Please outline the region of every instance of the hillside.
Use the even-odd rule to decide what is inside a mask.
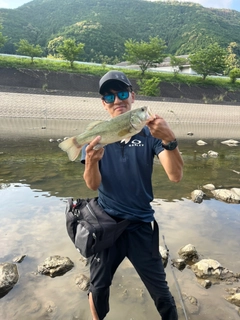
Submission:
[[[15,44],[21,39],[26,39],[33,44],[40,44],[44,49],[44,54],[48,55],[47,46],[49,41],[60,36],[73,38],[85,44],[85,54],[82,60],[87,61],[102,62],[103,55],[121,61],[124,50],[124,43],[127,39],[131,39],[148,41],[149,36],[158,36],[166,42],[167,48],[167,53],[180,55],[192,53],[196,50],[216,41],[223,47],[227,47],[230,42],[239,42],[240,26],[240,13],[236,11],[205,8],[199,4],[172,2],[155,2],[139,0],[44,0],[34,0],[16,9],[0,9],[0,20],[3,26],[2,34],[8,37],[8,41],[0,51],[4,53],[15,53]],[[240,47],[237,52],[240,56]]]

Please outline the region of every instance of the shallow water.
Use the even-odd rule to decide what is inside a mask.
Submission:
[[[67,235],[65,227],[65,202],[67,197],[92,197],[97,194],[87,189],[82,179],[83,167],[80,163],[68,161],[67,155],[58,148],[57,141],[50,143],[46,137],[38,138],[21,138],[9,139],[5,138],[0,141],[0,216],[1,220],[0,231],[0,262],[10,262],[17,256],[24,254],[28,255],[21,264],[17,264],[20,278],[14,288],[0,300],[0,320],[72,319],[91,320],[88,308],[86,293],[79,290],[75,283],[75,278],[82,273],[88,275],[88,269],[79,259],[80,257]],[[239,246],[240,208],[239,204],[229,204],[216,200],[207,192],[208,199],[199,204],[192,203],[190,194],[193,190],[201,188],[204,184],[212,183],[217,187],[240,187],[240,176],[232,171],[240,171],[240,147],[230,147],[222,144],[220,139],[203,139],[209,143],[204,146],[197,146],[195,137],[190,137],[179,141],[185,164],[183,180],[179,184],[170,183],[157,160],[154,167],[153,178],[154,194],[156,199],[153,203],[160,228],[160,244],[163,245],[162,235],[164,235],[172,258],[177,258],[179,248],[189,243],[194,244],[202,257],[216,259],[225,267],[235,272],[240,272]],[[125,260],[116,273],[111,290],[111,311],[106,319],[111,320],[133,319],[142,320],[149,319],[154,320],[159,318],[151,299],[129,262]],[[209,320],[214,319],[239,319],[235,306],[225,301],[223,297],[227,295],[226,288],[238,286],[237,282],[231,286],[225,284],[215,285],[207,290],[201,287],[189,269],[182,271],[174,270],[182,292],[197,298],[201,309],[197,314],[191,314],[191,319]],[[56,254],[69,257],[76,266],[62,277],[50,278],[36,274],[37,268],[48,256]],[[184,319],[170,266],[166,269],[168,282],[179,308],[180,319]],[[213,150],[219,153],[218,158],[203,159],[201,155],[209,150]],[[190,309],[187,300],[185,304],[188,314]]]

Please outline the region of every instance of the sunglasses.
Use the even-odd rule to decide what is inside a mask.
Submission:
[[[102,100],[106,102],[104,103],[110,104],[114,102],[117,95],[118,99],[123,100],[127,99],[129,96],[129,91],[120,91],[120,92],[108,94],[103,96],[102,99]]]

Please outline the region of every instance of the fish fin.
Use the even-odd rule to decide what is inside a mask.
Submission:
[[[86,130],[90,130],[94,128],[94,127],[100,123],[105,122],[107,122],[103,120],[99,120],[97,121],[91,122],[86,128]]]
[[[72,161],[76,160],[76,159],[79,155],[82,148],[82,145],[79,145],[75,137],[71,137],[66,140],[62,141],[59,145],[59,146],[63,151],[67,152],[69,159]]]
[[[122,140],[121,139],[121,143],[125,142],[126,145],[131,139],[131,137],[127,138],[126,138]]]

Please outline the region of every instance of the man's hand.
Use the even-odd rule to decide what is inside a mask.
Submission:
[[[103,156],[104,152],[104,148],[102,147],[101,147],[98,149],[94,149],[96,146],[100,144],[101,136],[97,136],[94,140],[92,140],[88,146],[87,146],[85,150],[86,150],[86,161],[88,162],[95,163],[101,160]]]
[[[155,115],[155,117],[153,120],[149,120],[146,124],[148,126],[153,137],[160,139],[161,139],[164,144],[166,144],[175,139],[175,135],[174,134],[167,123],[163,118],[158,115]]]

